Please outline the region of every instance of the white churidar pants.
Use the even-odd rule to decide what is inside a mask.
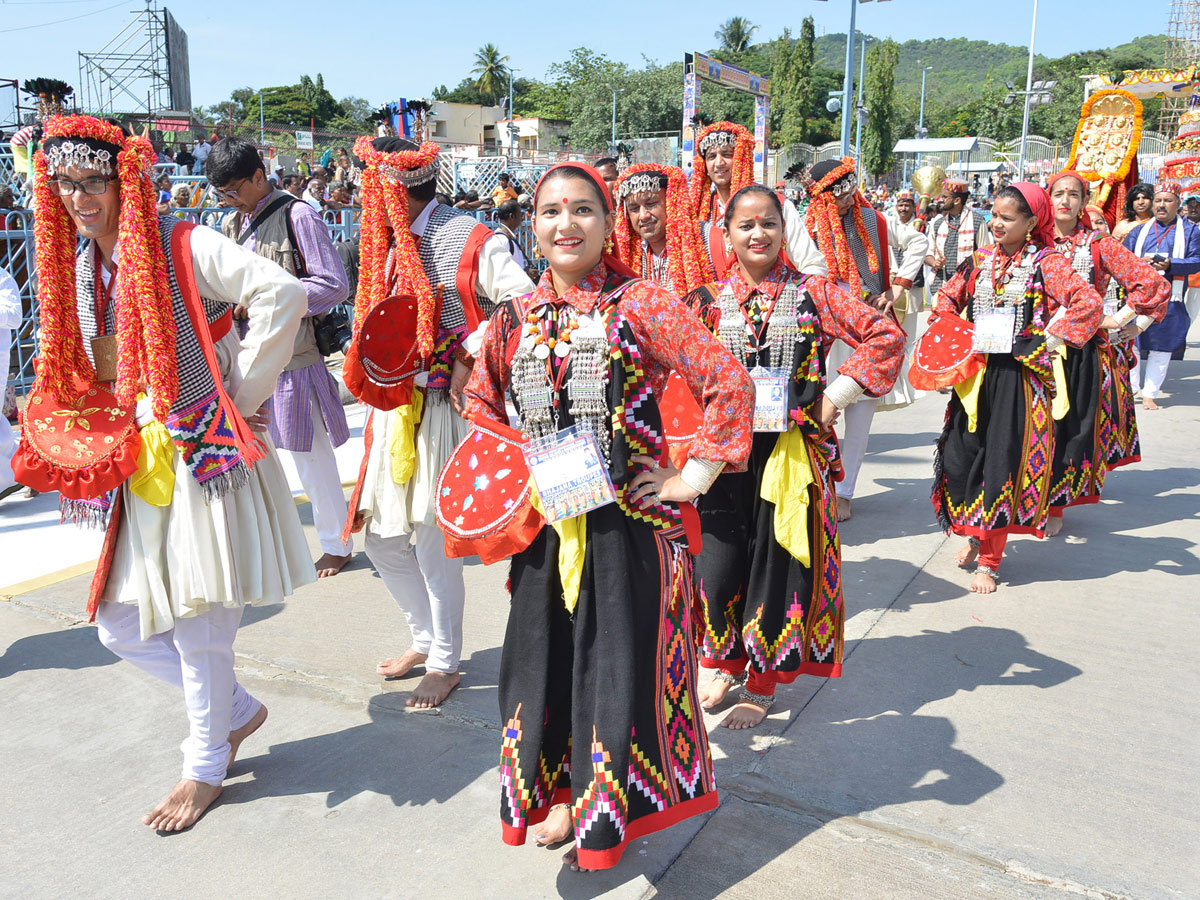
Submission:
[[[438,527],[414,524],[412,533],[383,538],[368,529],[365,541],[365,551],[392,597],[403,612],[411,630],[413,651],[427,655],[426,670],[450,674],[458,671],[462,649],[465,590],[463,579],[463,560],[446,558],[443,534]]]
[[[109,650],[156,678],[182,689],[189,722],[189,737],[180,745],[184,757],[182,778],[219,786],[225,778],[230,750],[229,731],[246,726],[262,705],[235,678],[233,645],[244,608],[215,606],[192,616],[177,619],[173,629],[141,639],[138,605],[108,601],[101,603],[96,617],[100,640]]]
[[[835,483],[836,496],[850,500],[854,497],[857,478],[866,453],[870,429],[878,402],[876,398],[865,397],[844,408],[842,415],[844,427],[841,443],[841,455],[844,474],[841,481]]]
[[[1135,393],[1141,390],[1143,397],[1160,398],[1171,358],[1171,353],[1167,351],[1149,351],[1147,359],[1143,362],[1139,356],[1135,356],[1135,364],[1130,371],[1131,384]]]
[[[313,436],[310,452],[279,449],[279,454],[288,456],[295,466],[302,485],[312,504],[314,522],[322,551],[335,556],[345,556],[353,553],[353,540],[342,542],[341,535],[347,516],[347,506],[337,465],[336,456],[315,397],[310,394],[310,413],[312,417]]]

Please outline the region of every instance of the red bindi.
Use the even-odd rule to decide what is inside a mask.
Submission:
[[[563,198],[561,202],[565,205],[569,203],[569,199],[567,198]]]

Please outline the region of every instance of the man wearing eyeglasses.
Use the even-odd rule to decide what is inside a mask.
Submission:
[[[313,507],[313,515],[323,555],[316,562],[318,578],[336,575],[351,560],[353,540],[343,541],[340,535],[348,513],[333,448],[349,439],[348,425],[334,378],[327,369],[316,339],[316,321],[349,298],[348,278],[319,213],[287,192],[271,188],[261,158],[253,144],[235,136],[218,141],[208,158],[208,179],[228,205],[238,210],[222,222],[222,232],[297,276],[305,288],[309,308],[296,340],[293,357],[279,378],[272,400],[271,436],[280,451],[290,456]]]

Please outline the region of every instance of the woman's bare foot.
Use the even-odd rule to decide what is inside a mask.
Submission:
[[[970,593],[987,594],[994,593],[997,588],[997,582],[995,578],[986,572],[978,571],[969,586]]]
[[[852,519],[851,499],[840,497],[837,498],[837,522],[843,522]]]
[[[1047,538],[1053,537],[1059,534],[1063,527],[1064,522],[1063,517],[1057,517],[1051,516],[1048,520],[1044,533]]]
[[[569,867],[571,871],[575,871],[589,873],[593,871],[579,866],[577,848],[573,847],[565,853],[562,859],[564,864]]]
[[[732,682],[715,675],[702,690],[700,694],[701,707],[705,710],[711,710],[720,705],[734,686]]]
[[[452,673],[428,672],[414,690],[406,702],[407,706],[417,708],[431,708],[440,705],[460,682],[460,673]]]
[[[573,823],[570,804],[565,803],[554,806],[534,834],[535,842],[540,846],[551,846],[559,844],[573,836]]]
[[[767,709],[750,702],[743,701],[736,704],[722,721],[720,726],[736,730],[741,730],[755,727],[761,723],[766,715]]]
[[[231,731],[229,735],[230,751],[227,770],[233,766],[239,748],[243,741],[253,733],[258,730],[267,719],[268,711],[265,705],[260,704],[260,708],[246,725]]]
[[[966,568],[973,564],[977,560],[979,553],[979,547],[969,542],[956,555],[956,563],[961,568]]]
[[[377,665],[377,674],[387,678],[403,678],[415,667],[424,663],[428,656],[410,649],[397,658],[389,658],[382,661]]]
[[[322,578],[331,577],[337,574],[348,564],[352,557],[352,554],[341,556],[326,553],[316,561],[315,566],[318,578]]]
[[[1161,408],[1157,403],[1154,398],[1143,396],[1143,410],[1157,410]]]
[[[164,799],[149,813],[142,818],[142,823],[160,832],[176,832],[191,827],[221,794],[222,786],[184,779],[179,782]]]

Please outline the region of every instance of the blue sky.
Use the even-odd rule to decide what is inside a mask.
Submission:
[[[322,72],[333,96],[359,95],[374,103],[402,96],[426,96],[437,83],[453,86],[470,71],[475,50],[487,41],[496,44],[521,76],[542,77],[547,66],[581,45],[637,66],[644,56],[662,63],[680,57],[687,50],[711,48],[717,26],[732,14],[743,14],[759,27],[755,40],[775,38],[785,26],[797,32],[804,16],[813,15],[820,32],[845,32],[849,16],[849,0],[791,0],[751,12],[741,4],[704,0],[658,3],[597,0],[571,5],[534,0],[522,3],[446,0],[418,5],[406,2],[315,3],[305,0],[282,3],[248,3],[231,0],[168,1],[168,6],[189,36],[193,104],[210,104],[226,99],[234,87],[297,83],[301,74]],[[112,0],[0,0],[0,78],[59,77],[78,87],[78,51],[95,52],[122,29],[141,3],[131,0],[113,6]],[[964,37],[1028,46],[1033,0],[872,0],[859,4],[858,29],[895,40]],[[1049,56],[1121,43],[1137,35],[1166,32],[1169,2],[1161,0],[1140,4],[1141,17],[1130,25],[1128,1],[1092,0],[1083,15],[1078,0],[1041,0],[1036,51]],[[417,37],[413,28],[419,16],[428,18],[427,32]],[[75,16],[85,17],[47,27],[26,28]]]

